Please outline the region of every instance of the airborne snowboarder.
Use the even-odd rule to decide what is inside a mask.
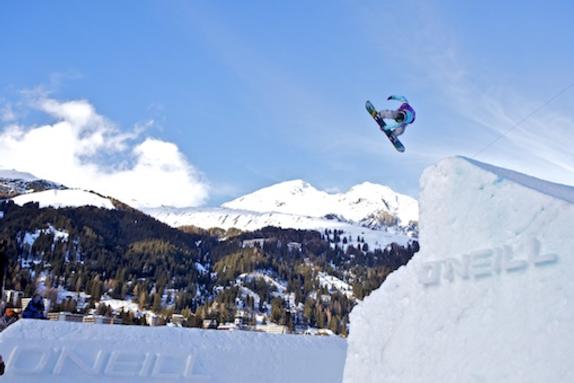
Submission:
[[[416,114],[413,108],[409,104],[407,99],[403,96],[390,95],[386,100],[392,100],[401,101],[402,103],[397,110],[382,110],[378,112],[378,116],[383,119],[387,119],[394,120],[394,124],[386,124],[385,130],[391,130],[392,134],[395,138],[403,134],[405,130],[407,125],[412,124],[415,120]]]
[[[404,96],[391,95],[386,99],[391,100],[401,101],[402,103],[397,110],[382,110],[377,112],[375,108],[370,101],[366,101],[366,108],[379,125],[380,129],[385,133],[398,151],[404,152],[405,148],[404,147],[397,137],[403,134],[407,125],[412,124],[415,120],[416,114],[414,110],[410,105]],[[391,123],[388,123],[384,120],[391,120]]]

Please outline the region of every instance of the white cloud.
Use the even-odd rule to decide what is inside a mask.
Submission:
[[[150,207],[165,205],[183,207],[201,205],[208,197],[208,185],[201,175],[187,160],[175,144],[151,137],[135,142],[149,123],[138,125],[130,132],[122,132],[110,121],[97,113],[95,109],[88,101],[80,100],[61,102],[57,100],[41,97],[33,103],[34,107],[54,118],[55,123],[37,126],[8,125],[0,133],[0,166],[29,172],[39,177],[59,182],[71,187],[79,187],[92,190],[115,197],[133,206]]]
[[[15,120],[16,119],[16,115],[11,104],[6,104],[4,105],[0,105],[0,121],[6,122],[10,122]]]

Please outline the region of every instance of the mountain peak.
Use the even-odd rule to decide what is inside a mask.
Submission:
[[[351,187],[346,194],[358,194],[381,193],[386,193],[384,194],[392,193],[396,193],[392,189],[387,186],[366,181]]]
[[[277,189],[288,190],[292,192],[299,193],[303,192],[307,190],[316,190],[312,185],[308,183],[301,179],[293,179],[295,180],[290,180],[278,183],[270,186],[264,189]]]
[[[413,198],[396,193],[388,187],[370,182],[364,182],[351,188],[345,193],[339,193],[331,194],[317,189],[303,180],[295,179],[269,186],[223,204],[222,208],[226,208],[252,211],[262,213],[274,212],[314,217],[324,217],[328,215],[336,215],[353,222],[359,222],[374,213],[386,212],[398,218],[402,225],[406,225],[410,221],[416,221],[418,217],[417,202]]]
[[[23,172],[18,171],[14,169],[10,169],[0,168],[0,179],[18,180],[27,181],[34,181],[39,180],[39,178],[29,173]]]
[[[0,198],[11,198],[23,194],[53,189],[65,189],[66,187],[57,183],[39,178],[29,173],[19,171],[12,169],[0,169]]]
[[[291,213],[303,215],[310,215],[305,212],[307,210],[320,199],[327,195],[327,193],[319,191],[308,183],[300,179],[287,181],[278,183],[261,189],[223,204],[221,207],[235,209],[248,210],[258,212],[276,212]],[[292,211],[294,205],[296,212]]]

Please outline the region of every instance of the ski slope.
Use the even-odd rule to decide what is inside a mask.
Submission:
[[[571,364],[574,347],[574,257],[574,235],[574,188],[547,182],[525,175],[465,158],[457,157],[444,160],[426,170],[421,177],[420,210],[420,250],[408,264],[390,275],[384,283],[353,310],[344,377],[344,383],[398,382],[573,382],[574,374]]]
[[[102,197],[94,193],[77,189],[65,189],[63,190],[48,190],[20,195],[11,199],[17,204],[21,206],[30,202],[35,202],[39,203],[40,208],[51,207],[57,208],[72,207],[91,206],[108,209],[115,209],[115,207],[110,199]]]
[[[147,382],[163,383],[182,382],[223,383],[227,382],[334,383],[341,381],[347,343],[339,337],[327,337],[292,335],[277,335],[252,332],[206,330],[166,327],[150,327],[90,324],[35,320],[20,320],[0,334],[0,352],[6,363],[6,372],[1,381],[24,383],[34,382],[75,383],[108,382],[112,383]]]

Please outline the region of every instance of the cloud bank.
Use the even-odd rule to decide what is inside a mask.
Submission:
[[[185,157],[175,144],[157,138],[143,137],[141,127],[136,127],[129,132],[121,131],[110,121],[97,113],[94,107],[87,100],[61,101],[43,97],[32,102],[32,106],[53,119],[52,124],[25,126],[13,123],[0,129],[0,167],[29,172],[39,177],[58,182],[67,186],[93,190],[116,198],[135,207],[155,207],[163,205],[180,207],[199,206],[208,198],[209,186],[200,173]]]

